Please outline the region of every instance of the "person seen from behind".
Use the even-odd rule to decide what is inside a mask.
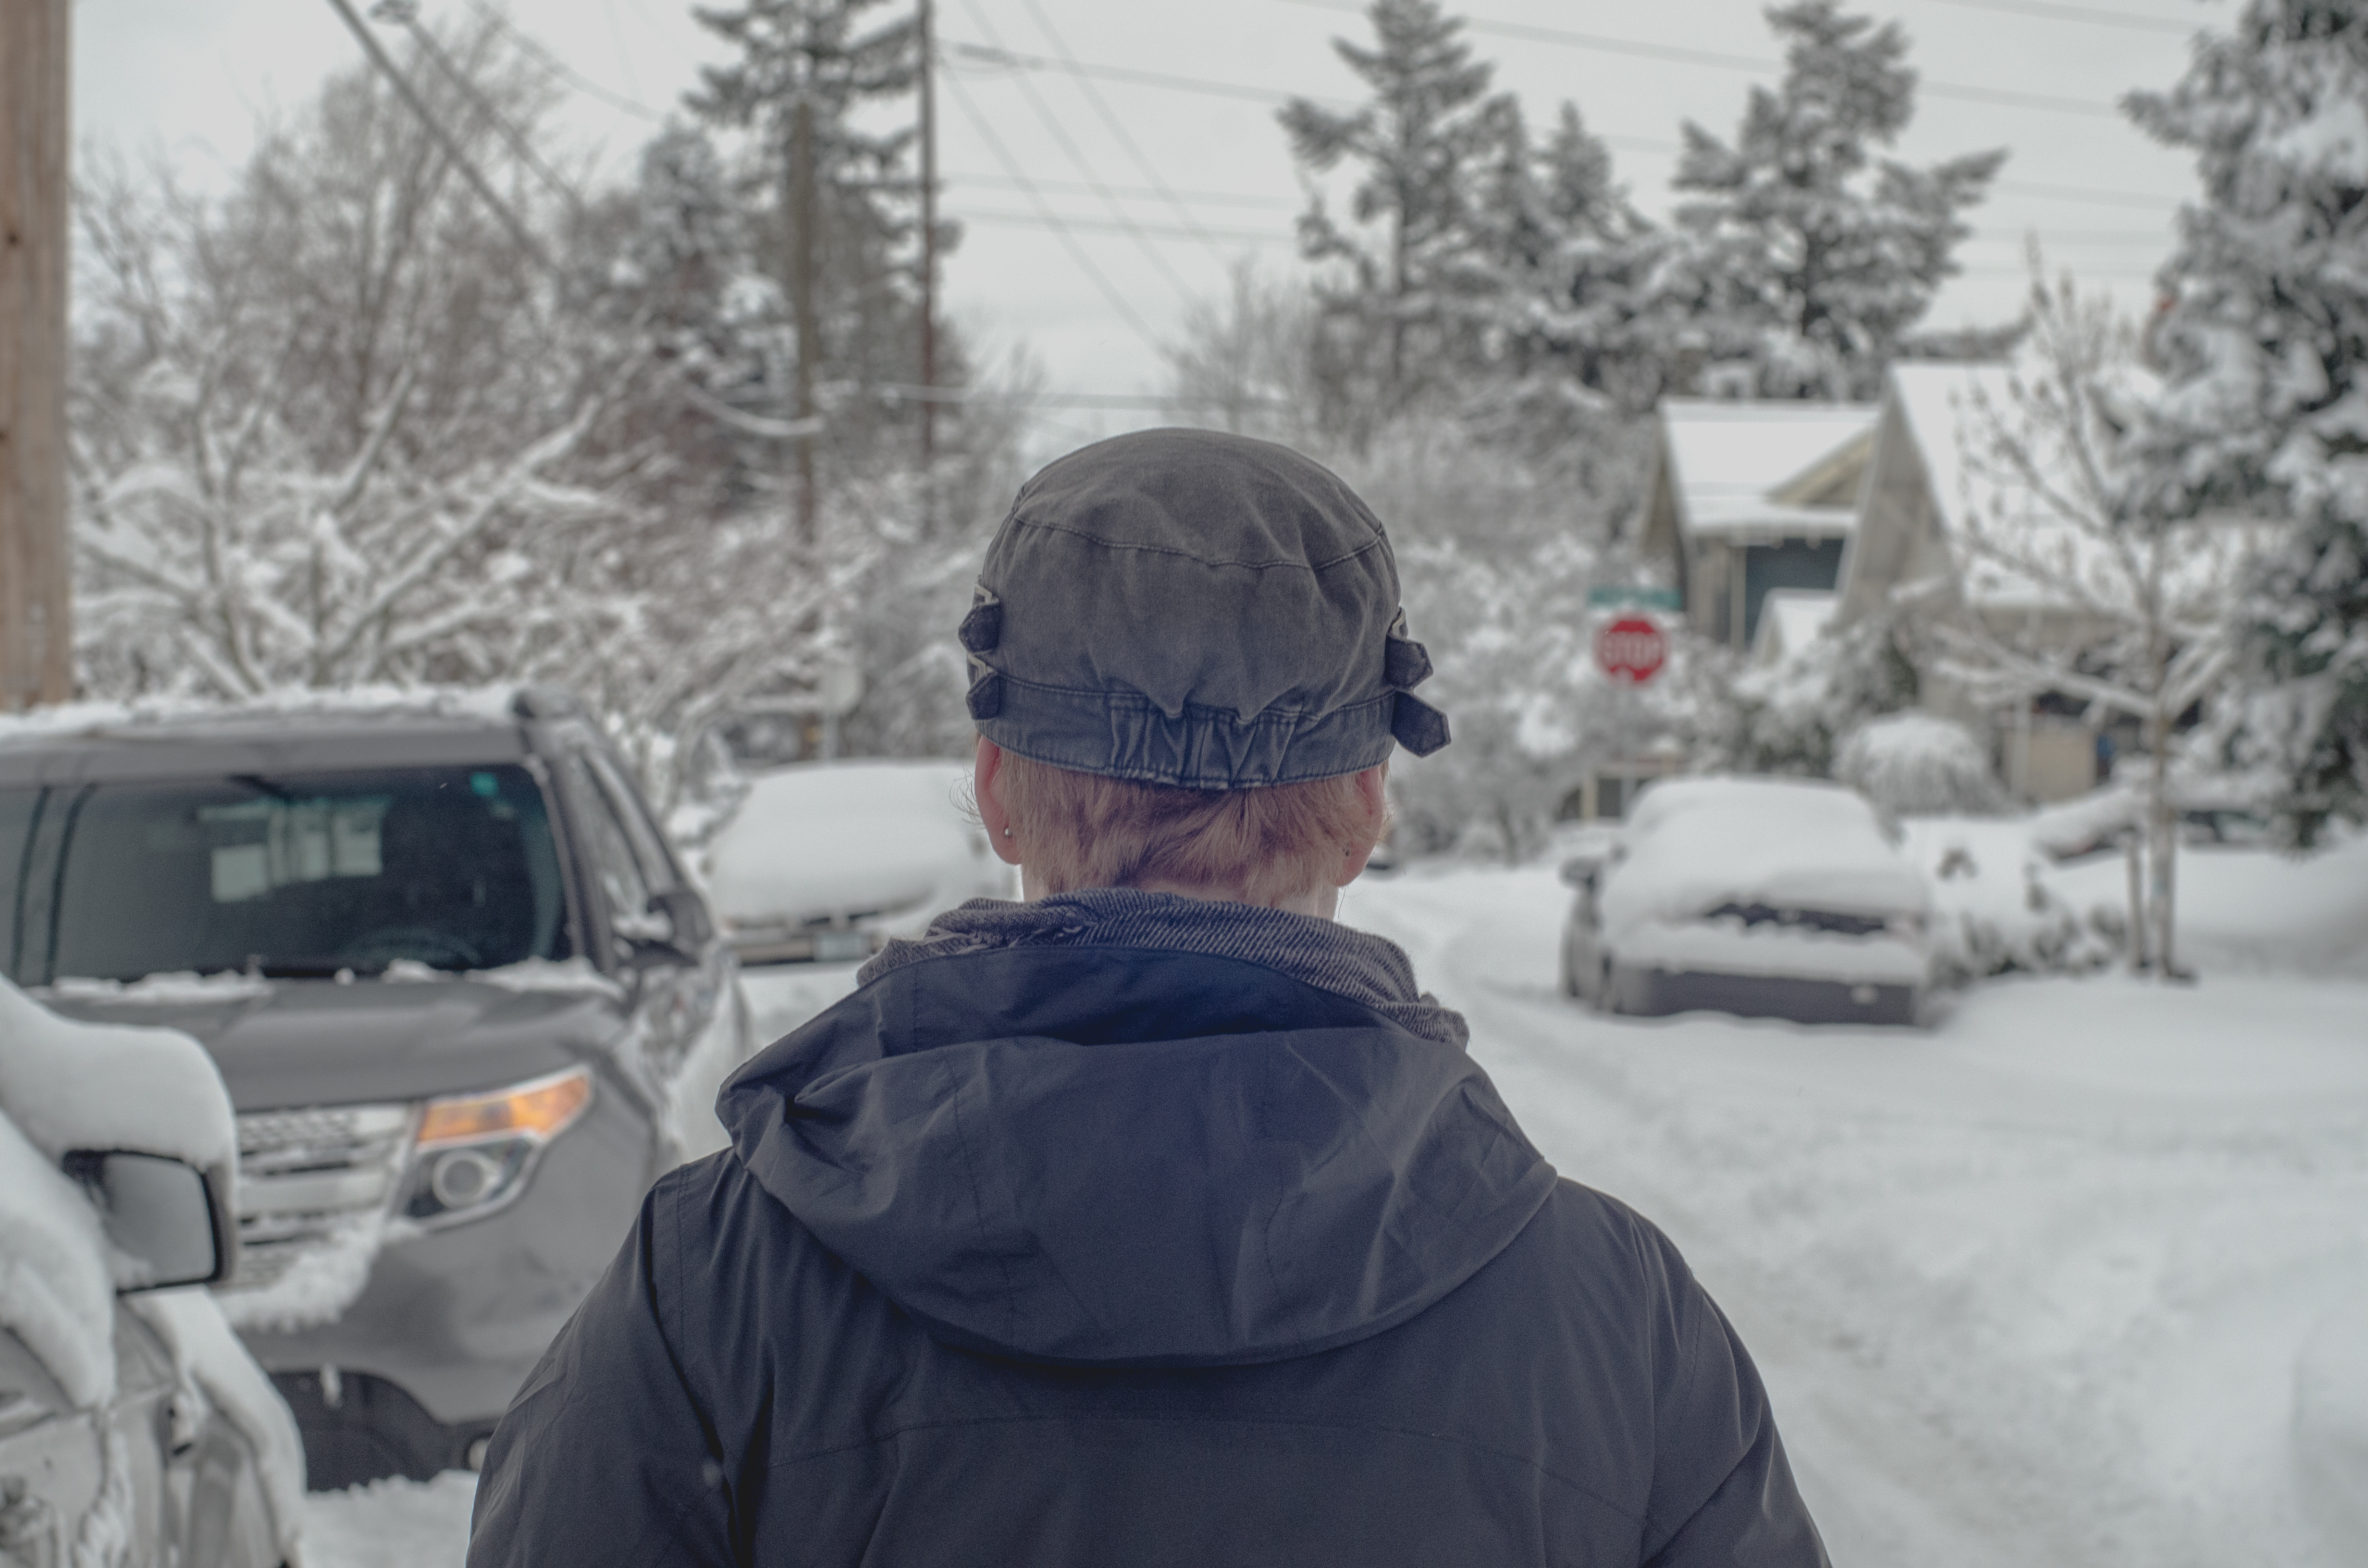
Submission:
[[[1666,1236],[1620,1202],[1555,1175],[1465,1051],[1464,1020],[1420,991],[1403,951],[1329,918],[1384,830],[1387,757],[1447,744],[1446,719],[1412,693],[1430,666],[1401,615],[1395,563],[1380,522],[1336,475],[1288,449],[1214,432],[1123,435],[1058,460],[1026,484],[989,549],[960,639],[971,664],[977,811],[1026,901],[973,900],[870,961],[854,994],[747,1062],[718,1096],[732,1147],[660,1179],[622,1251],[528,1381],[493,1438],[476,1498],[471,1568],[551,1564],[1208,1565],[1823,1565],[1751,1359]]]

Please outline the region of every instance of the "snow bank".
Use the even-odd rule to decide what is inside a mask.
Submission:
[[[1622,943],[1631,930],[1647,920],[1685,921],[1729,902],[1762,902],[1775,907],[1884,915],[1924,912],[1928,897],[1922,879],[1890,845],[1868,803],[1843,787],[1816,780],[1691,778],[1665,781],[1645,791],[1625,830],[1621,859],[1606,880],[1600,907],[1606,937]]]
[[[0,1108],[53,1164],[70,1150],[133,1151],[180,1158],[222,1184],[233,1178],[237,1146],[231,1100],[211,1059],[188,1036],[167,1028],[70,1021],[46,1009],[6,981],[0,981]]]
[[[702,859],[713,903],[727,924],[741,926],[780,926],[858,914],[905,915],[912,925],[973,896],[1009,896],[1009,873],[958,802],[971,775],[968,767],[945,761],[870,761],[795,764],[758,776],[732,820],[716,832]]]
[[[1836,754],[1833,777],[1861,792],[1879,808],[1895,815],[1932,812],[1982,812],[1997,810],[2004,799],[1990,767],[1987,750],[1963,726],[1934,715],[1910,710],[1882,716],[1863,723],[1845,736]]]
[[[2368,835],[2356,835],[2307,857],[2292,857],[2260,846],[2183,846],[2175,865],[2179,960],[2210,972],[2279,972],[2368,977]],[[2055,883],[2068,903],[2092,920],[2126,921],[2126,869],[2119,854],[2056,869]]]
[[[2306,1510],[2332,1546],[2353,1549],[2368,1540],[2368,1290],[2341,1302],[2320,1321],[2297,1357],[2294,1390],[2293,1443]]]
[[[291,1562],[300,1560],[294,1548],[302,1516],[306,1468],[300,1433],[289,1409],[267,1376],[233,1333],[219,1306],[206,1290],[200,1289],[151,1291],[125,1299],[158,1334],[173,1356],[176,1375],[186,1387],[191,1387],[248,1440],[258,1458],[259,1473],[281,1548]]]
[[[114,1291],[107,1263],[108,1248],[97,1211],[81,1189],[4,1114],[0,1114],[0,1327],[11,1331],[53,1376],[76,1408],[91,1407],[113,1396],[115,1364],[111,1335]],[[0,1063],[11,1053],[0,1048]]]
[[[382,1480],[339,1492],[311,1494],[304,1501],[305,1568],[460,1568],[466,1554],[477,1477],[470,1472],[452,1470],[425,1483],[398,1479]]]

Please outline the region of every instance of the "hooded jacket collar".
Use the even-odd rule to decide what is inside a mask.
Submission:
[[[1191,1366],[1271,1361],[1356,1341],[1406,1321],[1461,1284],[1510,1242],[1544,1201],[1556,1179],[1458,1043],[1417,1033],[1382,1010],[1414,1004],[1407,992],[1366,1002],[1243,957],[1082,940],[940,949],[878,966],[857,993],[754,1058],[729,1080],[717,1104],[738,1160],[828,1247],[944,1340],[973,1349],[1077,1365]]]

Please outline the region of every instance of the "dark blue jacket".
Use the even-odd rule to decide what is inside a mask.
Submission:
[[[1406,1030],[1363,1004],[1239,958],[1091,947],[1006,949],[933,958],[891,971],[750,1062],[718,1102],[735,1147],[661,1179],[618,1259],[527,1382],[494,1438],[479,1493],[471,1567],[608,1563],[1230,1565],[1817,1564],[1824,1561],[1746,1352],[1665,1236],[1617,1201],[1555,1176],[1463,1051]]]

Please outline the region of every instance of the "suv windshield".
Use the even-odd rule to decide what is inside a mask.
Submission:
[[[62,977],[131,980],[156,972],[243,970],[284,977],[380,972],[400,960],[455,971],[564,957],[569,948],[558,855],[541,789],[526,769],[513,765],[293,773],[0,790],[0,955],[20,984],[42,984]]]

